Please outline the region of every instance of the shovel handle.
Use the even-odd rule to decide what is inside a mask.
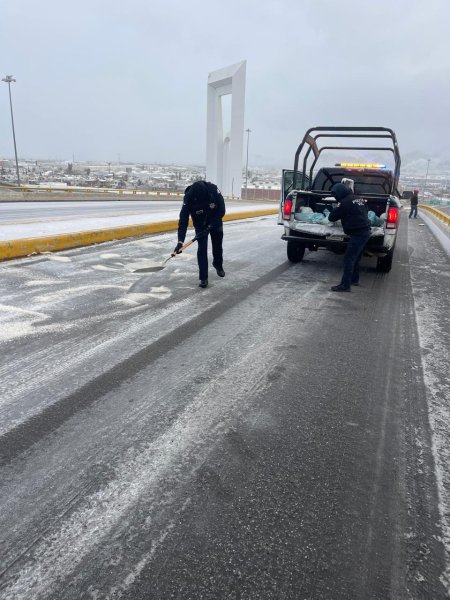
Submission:
[[[176,254],[178,254],[182,252],[187,248],[195,241],[197,240],[197,237],[194,237],[194,238],[185,243],[180,249],[177,253],[173,252],[172,252],[171,256],[176,256]]]

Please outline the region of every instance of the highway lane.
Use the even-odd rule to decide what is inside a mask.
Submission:
[[[31,202],[9,203],[0,203],[0,217],[2,224],[14,224],[24,222],[38,222],[44,219],[74,219],[89,216],[93,217],[151,213],[167,209],[175,212],[180,210],[182,198],[172,201],[164,200],[156,201],[90,201],[68,202]]]
[[[144,276],[132,273],[133,267],[165,257],[173,245],[173,235],[162,235],[2,263],[0,406],[2,451],[0,524],[2,551],[0,598],[263,598],[366,599],[447,598],[448,570],[438,499],[445,510],[440,464],[446,457],[434,451],[427,411],[438,416],[441,440],[449,435],[437,406],[449,385],[433,366],[433,359],[448,339],[448,322],[435,319],[448,293],[448,259],[420,220],[402,223],[394,267],[389,275],[376,274],[372,259],[364,259],[361,287],[348,294],[333,294],[328,288],[339,279],[341,258],[326,252],[310,253],[302,264],[290,266],[273,217],[225,225],[225,280],[210,275],[211,288],[199,291],[194,253],[176,256],[162,272]]]
[[[34,222],[38,223],[44,220],[59,220],[76,219],[88,217],[102,217],[126,215],[137,215],[157,213],[164,211],[173,212],[173,219],[178,216],[183,199],[181,197],[176,200],[168,200],[114,201],[110,200],[98,201],[63,202],[38,202],[0,203],[0,222],[2,226],[8,224],[17,224],[25,222]],[[240,201],[227,201],[227,207],[232,208],[247,207],[252,204]]]
[[[117,227],[178,219],[182,201],[181,197],[176,201],[158,201],[122,202],[118,201],[88,202],[18,203],[0,204],[0,240],[15,240],[30,237],[46,237],[59,234],[82,231],[100,230]],[[255,210],[276,208],[275,203],[262,203],[235,201],[228,201],[227,206],[227,214],[243,211],[251,212]]]

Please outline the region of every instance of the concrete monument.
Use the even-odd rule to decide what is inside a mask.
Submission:
[[[242,62],[220,69],[209,74],[207,90],[207,114],[206,179],[217,184],[223,195],[240,197],[242,184],[242,172],[244,125],[245,91],[246,60]],[[223,132],[222,97],[231,93],[231,122],[230,131]]]

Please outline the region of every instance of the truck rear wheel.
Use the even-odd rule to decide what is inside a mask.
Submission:
[[[287,245],[287,256],[289,261],[295,263],[299,262],[303,259],[305,252],[305,246],[288,240]]]
[[[394,255],[393,248],[387,255],[383,257],[379,257],[377,260],[377,265],[376,269],[378,272],[382,272],[386,273],[390,271],[392,267],[393,257],[393,253]]]

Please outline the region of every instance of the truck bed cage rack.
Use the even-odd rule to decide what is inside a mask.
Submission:
[[[401,162],[398,145],[395,133],[392,129],[383,127],[314,127],[307,130],[295,154],[293,181],[293,189],[297,189],[298,177],[298,167],[300,155],[305,148],[306,148],[303,158],[303,165],[301,183],[301,187],[304,188],[308,159],[312,151],[314,158],[309,171],[310,182],[313,180],[313,171],[321,153],[325,150],[365,150],[388,151],[393,153],[394,159],[394,174],[391,192],[392,194],[397,189]],[[388,147],[372,146],[324,146],[319,148],[317,141],[320,138],[355,138],[378,139],[390,139],[393,145]]]

